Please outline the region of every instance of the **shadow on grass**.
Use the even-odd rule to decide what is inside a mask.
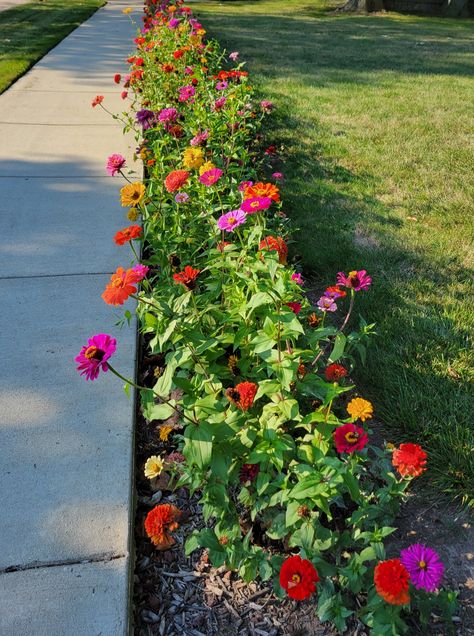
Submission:
[[[365,396],[374,400],[377,414],[387,423],[392,441],[413,440],[428,447],[430,464],[429,478],[437,489],[474,499],[474,432],[471,414],[474,407],[473,390],[469,384],[468,359],[470,332],[453,303],[468,290],[474,270],[451,252],[425,249],[403,240],[402,228],[404,223],[399,214],[373,195],[382,185],[375,175],[361,169],[357,174],[337,163],[315,116],[306,117],[301,95],[292,97],[289,87],[347,84],[373,85],[394,84],[390,71],[410,75],[472,76],[474,69],[469,43],[474,41],[471,22],[382,16],[370,17],[332,16],[314,20],[322,15],[319,9],[298,8],[298,14],[260,15],[266,5],[275,7],[275,1],[249,3],[246,14],[237,13],[246,3],[232,3],[232,15],[216,6],[200,16],[204,23],[228,50],[240,50],[241,58],[249,62],[254,82],[265,85],[265,98],[278,97],[279,107],[267,125],[268,143],[285,146],[285,164],[274,166],[285,173],[286,181],[283,191],[284,207],[298,228],[292,248],[318,289],[332,283],[338,270],[367,269],[375,279],[371,292],[359,294],[356,311],[377,324],[378,336],[374,339],[366,366],[356,371]],[[371,230],[365,233],[368,218]]]

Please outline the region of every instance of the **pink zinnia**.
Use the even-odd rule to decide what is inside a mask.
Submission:
[[[273,110],[274,106],[274,105],[271,101],[267,100],[262,100],[260,103],[260,105],[263,111],[267,113],[271,112]]]
[[[244,211],[248,214],[252,214],[262,210],[266,210],[270,207],[272,203],[272,199],[269,197],[251,197],[243,201],[240,207]]]
[[[137,282],[144,279],[146,276],[150,268],[148,266],[138,263],[137,263],[132,269],[140,277]]]
[[[283,181],[284,177],[282,173],[280,172],[274,172],[273,174],[272,172],[272,177],[277,181]]]
[[[322,296],[317,302],[317,306],[323,311],[335,312],[337,310],[337,306],[333,299],[326,296]]]
[[[240,210],[235,210],[225,214],[220,217],[218,221],[218,225],[219,229],[224,230],[231,232],[238,226],[244,223],[246,219],[246,215],[244,211]]]
[[[211,186],[215,184],[221,177],[223,173],[222,169],[217,168],[213,168],[205,172],[200,175],[198,180],[203,184],[207,186]]]
[[[293,273],[291,277],[292,280],[297,284],[301,286],[305,285],[304,284],[304,280],[301,274],[302,273]]]
[[[239,56],[239,52],[235,51],[236,52],[231,52],[229,55],[229,59],[235,62],[238,58]]]
[[[179,92],[179,96],[178,98],[180,102],[184,102],[188,100],[194,96],[195,94],[195,89],[193,85],[188,85],[178,88]]]
[[[178,117],[178,112],[176,108],[163,108],[158,114],[158,119],[161,123],[165,123],[174,122]]]
[[[254,185],[253,184],[253,183],[254,182],[246,180],[248,181],[243,181],[239,184],[238,189],[241,192],[243,192],[248,188]]]
[[[190,140],[190,145],[194,147],[202,144],[208,139],[209,135],[209,130],[202,131],[204,132],[199,133],[194,137]]]
[[[211,109],[216,112],[220,111],[226,103],[227,99],[226,97],[222,97],[218,99],[217,99]]]
[[[79,354],[74,361],[78,363],[77,370],[81,375],[85,375],[87,380],[94,380],[98,377],[100,370],[107,372],[108,368],[107,361],[114,353],[116,349],[116,339],[107,334],[98,334],[88,339],[88,344],[83,346]]]
[[[340,453],[346,452],[347,453],[351,453],[357,450],[362,450],[368,442],[368,436],[364,429],[352,423],[348,423],[337,427],[333,434],[337,452]]]
[[[339,285],[343,285],[356,291],[362,290],[366,290],[370,287],[372,280],[370,276],[368,276],[366,270],[360,270],[358,271],[350,271],[346,277],[345,272],[339,272],[337,275],[337,282]]]
[[[106,168],[107,173],[111,176],[115,176],[116,173],[120,172],[126,163],[126,159],[120,154],[113,154],[108,157],[107,161]]]

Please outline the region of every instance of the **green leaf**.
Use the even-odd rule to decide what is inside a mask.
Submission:
[[[336,361],[343,355],[346,343],[346,337],[343,333],[338,333],[335,338],[334,345],[333,349],[329,358],[328,359],[329,362],[332,363]]]
[[[184,453],[189,462],[202,469],[208,467],[211,461],[212,451],[212,434],[209,427],[205,422],[199,425],[191,425],[187,427],[184,435],[185,441]]]

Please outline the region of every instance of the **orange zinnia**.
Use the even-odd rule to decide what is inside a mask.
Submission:
[[[282,264],[286,264],[287,260],[288,250],[287,246],[283,238],[279,237],[268,236],[260,242],[259,247],[260,250],[274,251],[278,251],[279,261]]]
[[[255,184],[246,188],[244,192],[244,199],[252,198],[257,197],[267,197],[271,198],[274,202],[279,202],[280,200],[279,190],[277,186],[271,183],[265,183],[259,182]]]
[[[116,233],[114,237],[114,242],[118,245],[122,245],[134,239],[139,238],[142,232],[142,228],[137,225],[131,225],[131,226],[124,228]]]
[[[177,522],[181,515],[181,511],[172,504],[161,504],[152,509],[148,514],[144,522],[146,533],[156,547],[161,550],[167,549],[173,545],[175,541],[170,532],[175,530],[180,526]]]
[[[103,300],[108,304],[115,305],[122,305],[129,297],[129,296],[137,291],[135,284],[141,279],[137,272],[132,269],[126,269],[119,267],[111,277],[111,280],[102,295]]]

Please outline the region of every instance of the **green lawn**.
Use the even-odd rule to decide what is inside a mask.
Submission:
[[[230,51],[238,50],[264,96],[279,106],[266,142],[284,144],[285,209],[299,229],[294,248],[319,289],[334,280],[337,270],[367,269],[374,278],[373,290],[363,296],[359,311],[371,322],[376,321],[378,334],[369,353],[367,366],[357,374],[365,396],[371,398],[392,442],[411,440],[423,443],[429,449],[429,483],[433,488],[474,501],[474,408],[472,338],[474,322],[474,220],[474,21],[383,14],[364,16],[330,13],[320,0],[250,0],[192,5],[211,35],[217,37]]]
[[[82,22],[90,16],[96,9],[104,4],[104,0],[39,0],[0,12],[0,93],[10,86],[16,79],[24,73],[38,60]]]

